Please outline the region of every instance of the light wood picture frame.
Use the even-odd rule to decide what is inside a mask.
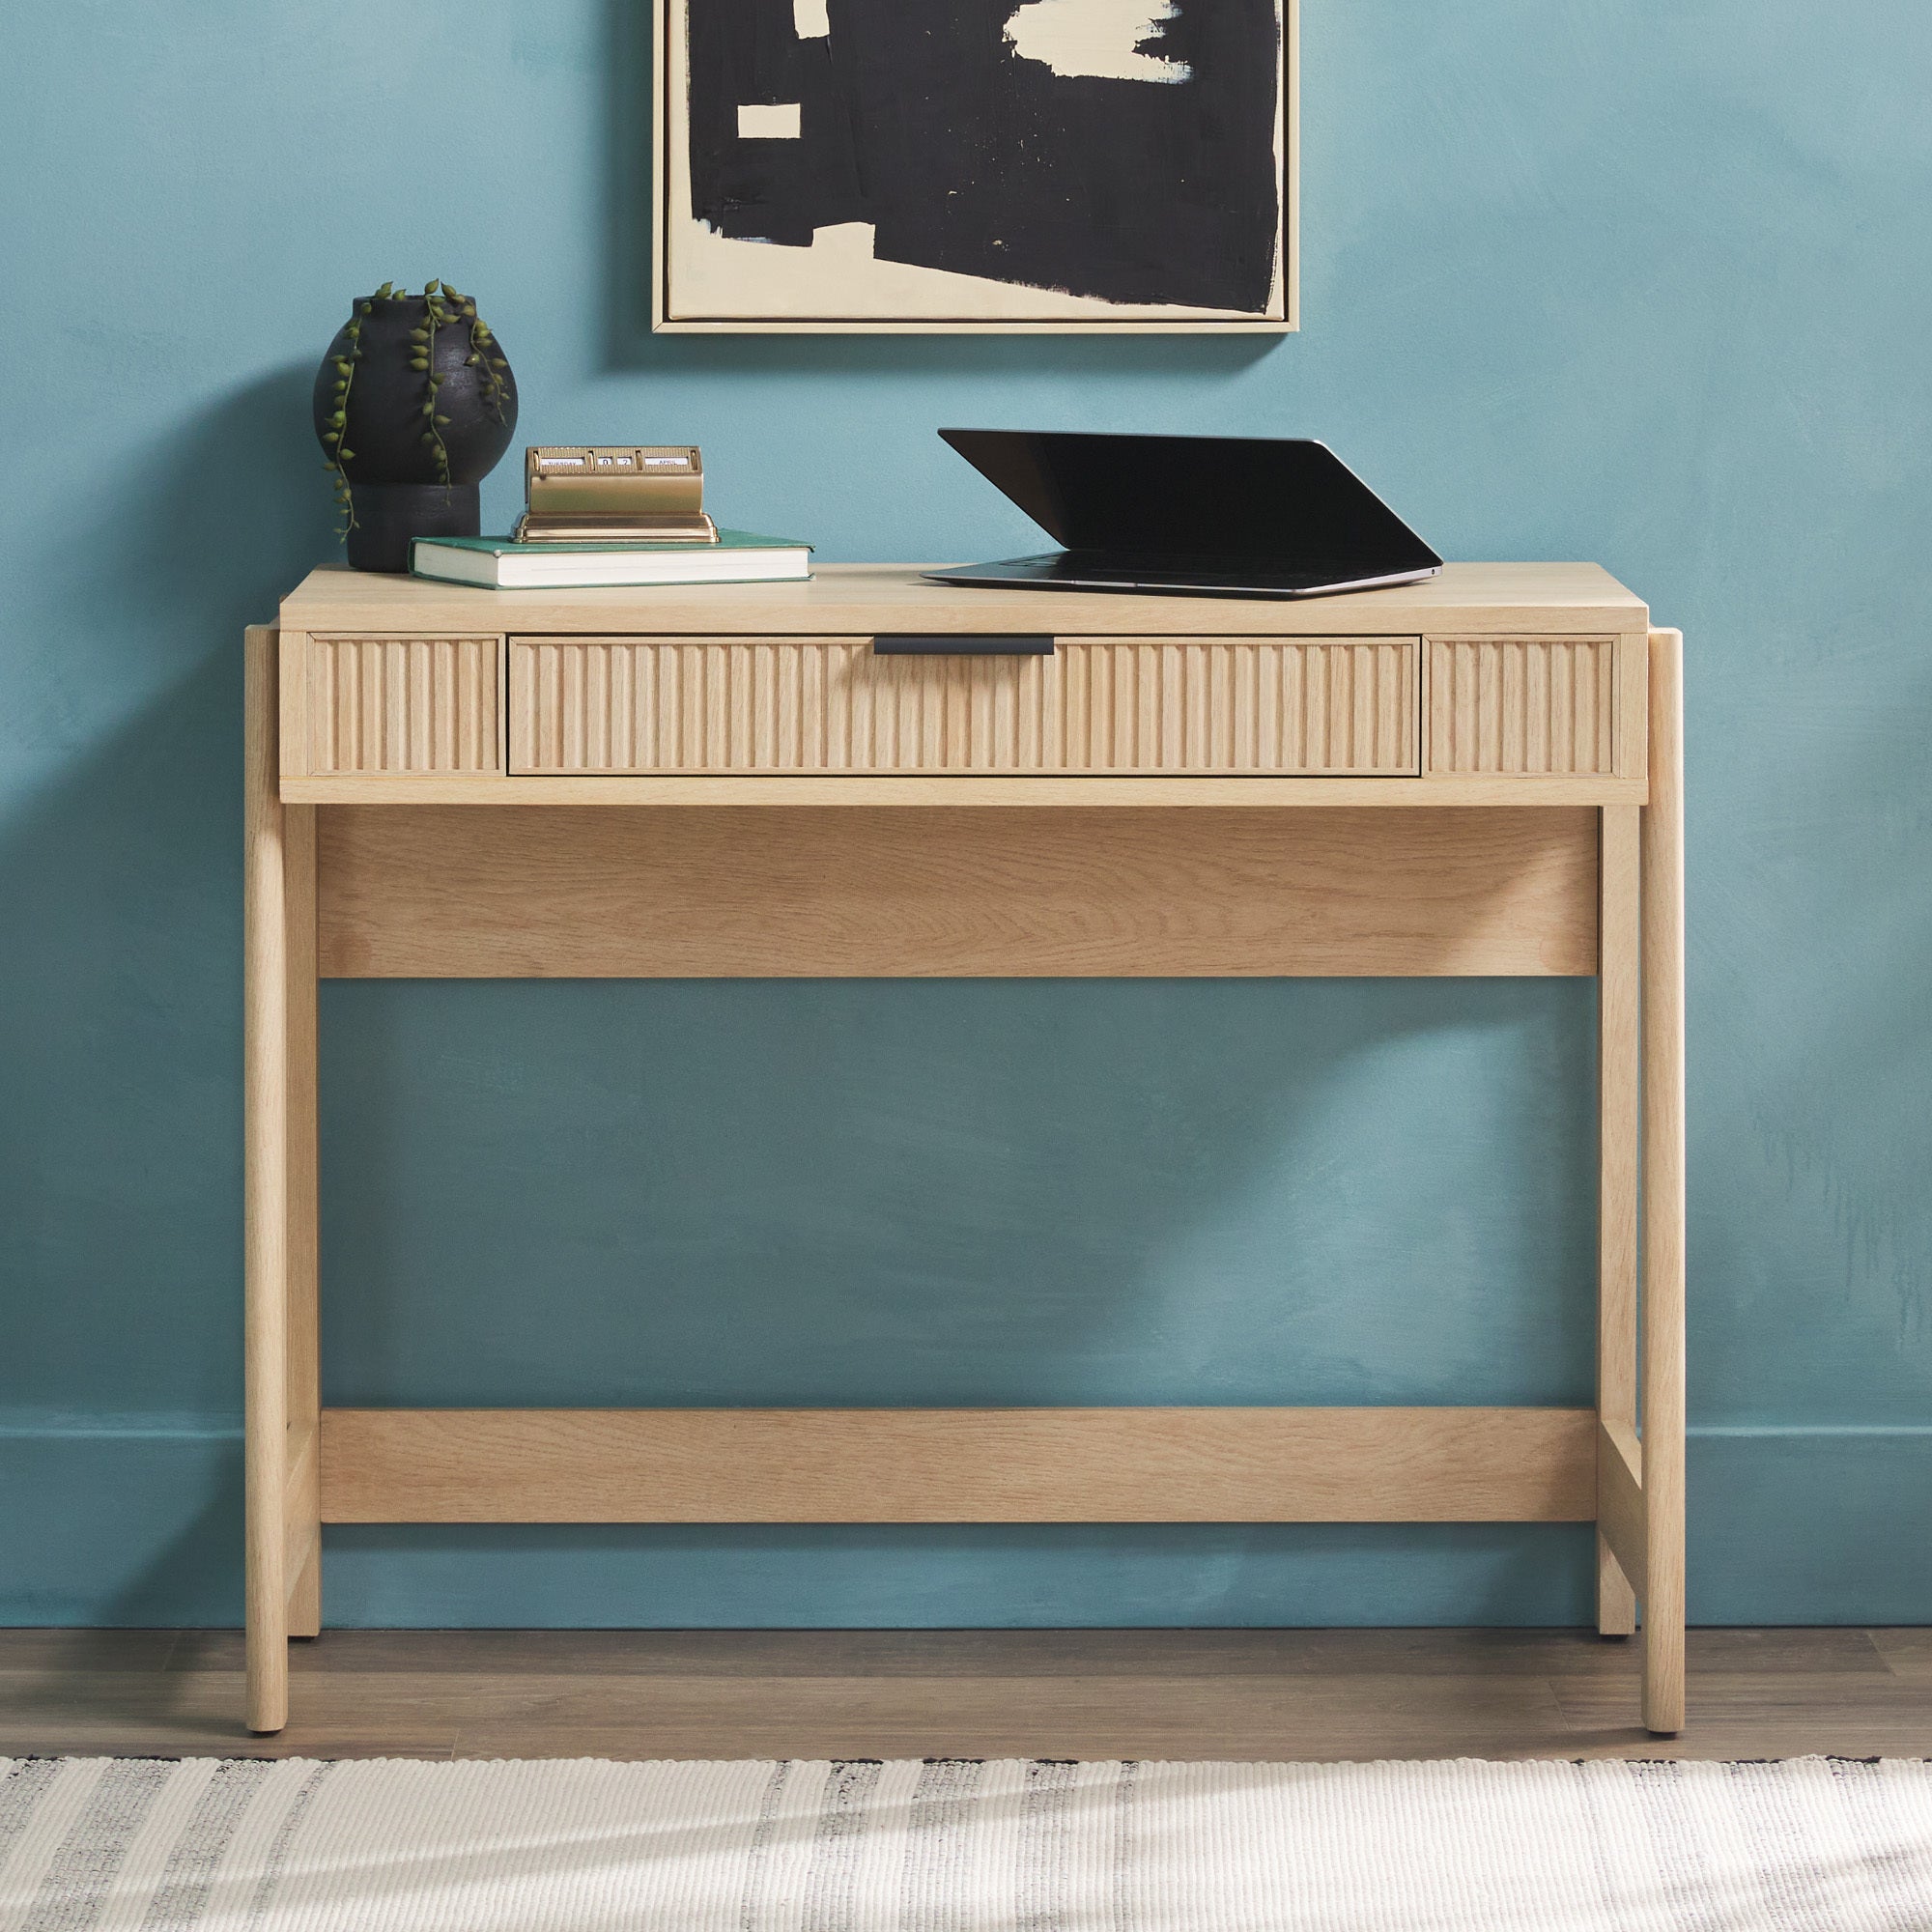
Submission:
[[[1283,333],[1298,327],[1298,0],[954,0],[923,14],[898,0],[655,0],[652,328],[661,333]]]

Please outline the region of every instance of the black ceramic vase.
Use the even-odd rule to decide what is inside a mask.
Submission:
[[[480,481],[503,455],[514,435],[518,412],[516,384],[498,344],[487,332],[479,343],[473,316],[459,313],[434,329],[429,343],[417,333],[431,328],[424,295],[361,298],[324,357],[313,391],[313,418],[326,454],[344,450],[338,464],[349,494],[348,564],[365,571],[406,572],[412,537],[480,534]],[[445,315],[458,311],[469,298],[445,296],[440,302]],[[350,364],[347,397],[339,395],[344,362]]]

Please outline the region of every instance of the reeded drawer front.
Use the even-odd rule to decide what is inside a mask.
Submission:
[[[414,775],[501,772],[500,638],[312,637],[308,641],[307,770],[316,775]]]
[[[1418,638],[1248,639],[1067,639],[1048,655],[875,655],[869,638],[723,639],[524,637],[509,639],[509,768],[514,775],[678,774],[777,772],[973,773],[1413,774],[1418,771]]]
[[[1440,776],[1641,776],[1644,769],[1645,669],[1636,639],[1577,637],[1428,639],[1427,770]]]

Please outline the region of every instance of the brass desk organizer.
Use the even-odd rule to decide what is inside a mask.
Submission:
[[[702,508],[703,478],[700,452],[696,446],[531,446],[526,450],[526,508],[512,533],[518,543],[717,543],[718,527]]]

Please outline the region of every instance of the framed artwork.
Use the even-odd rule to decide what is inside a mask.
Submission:
[[[657,0],[653,328],[673,332],[1284,331],[1296,327],[1296,0]]]

